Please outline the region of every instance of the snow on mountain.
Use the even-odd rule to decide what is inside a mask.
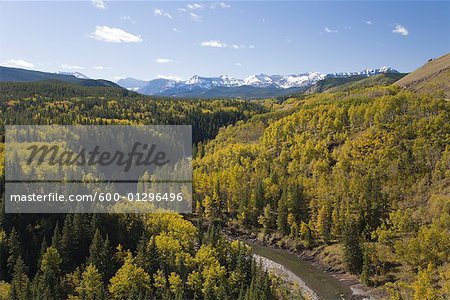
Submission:
[[[214,87],[228,87],[241,86],[242,84],[242,80],[232,78],[226,75],[223,75],[219,77],[203,77],[196,75],[195,75],[188,80],[183,82],[179,82],[179,84],[183,85],[194,86],[197,88],[203,88],[208,89]]]
[[[271,77],[265,74],[263,74],[255,75],[257,74],[250,76],[245,79],[244,80],[244,85],[246,85],[256,87],[268,87],[274,85],[275,85]]]
[[[216,88],[235,88],[247,86],[253,88],[284,90],[296,88],[298,89],[310,87],[319,81],[327,77],[343,78],[357,75],[364,76],[373,76],[385,73],[397,73],[399,72],[389,67],[384,67],[376,69],[368,69],[357,72],[332,73],[327,75],[317,72],[311,72],[287,75],[268,75],[263,73],[252,75],[244,79],[238,79],[224,75],[216,77],[204,77],[197,75],[192,76],[189,80],[181,81],[160,78],[149,81],[138,80],[131,78],[122,79],[117,82],[122,87],[145,94],[152,95],[164,95],[168,94],[173,95],[182,94],[187,92],[192,93],[202,92]],[[77,73],[71,73],[72,75]]]
[[[227,75],[224,75],[220,76],[223,85],[230,87],[238,86],[242,86],[243,84],[243,80],[230,77]]]
[[[77,72],[59,72],[56,74],[66,75],[70,75],[80,79],[90,79],[90,78],[81,73]]]
[[[244,84],[255,87],[274,87],[282,89],[301,87],[312,85],[318,81],[325,78],[325,75],[318,72],[309,72],[311,73],[285,75],[272,75],[270,76],[265,74],[253,75],[248,77],[244,80]]]
[[[399,73],[398,71],[390,67],[385,66],[380,68],[374,69],[366,69],[359,72],[351,72],[335,73],[331,73],[327,75],[328,77],[343,78],[353,76],[373,76],[381,74],[390,73]]]
[[[185,81],[181,81],[175,82],[174,86],[179,88],[182,87],[192,89],[196,88],[207,89],[215,87],[231,87],[248,86],[262,88],[271,87],[283,89],[306,86],[311,85],[324,78],[326,76],[317,72],[312,73],[294,74],[285,76],[279,75],[256,74],[248,77],[243,80],[234,78],[224,75],[217,77],[203,77],[196,75]]]
[[[308,73],[300,74],[296,74],[285,76],[271,76],[271,78],[275,83],[278,88],[287,89],[287,88],[300,87],[308,86],[312,85],[325,78],[325,75],[318,72],[312,72]]]

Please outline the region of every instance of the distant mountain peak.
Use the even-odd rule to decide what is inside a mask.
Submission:
[[[70,75],[80,79],[90,79],[90,78],[79,72],[65,72],[61,71],[56,74],[66,75]]]
[[[255,74],[248,77],[244,79],[244,85],[246,85],[256,87],[267,87],[273,85],[274,83],[270,76],[267,75],[263,73],[259,74]]]

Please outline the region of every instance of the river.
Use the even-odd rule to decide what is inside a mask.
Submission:
[[[319,269],[310,262],[302,259],[294,254],[282,249],[277,249],[257,244],[251,244],[253,252],[257,260],[261,257],[263,258],[262,262],[268,269],[279,269],[280,265],[285,268],[287,277],[292,281],[297,282],[302,290],[309,294],[309,298],[316,299],[332,300],[347,299],[368,299],[370,298],[361,296],[361,292],[357,288],[351,287],[330,274]]]

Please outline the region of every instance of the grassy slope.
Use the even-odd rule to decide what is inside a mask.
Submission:
[[[433,60],[396,82],[395,84],[414,91],[422,93],[429,93],[442,90],[445,94],[446,98],[450,99],[450,85],[448,84],[450,76],[450,53]]]

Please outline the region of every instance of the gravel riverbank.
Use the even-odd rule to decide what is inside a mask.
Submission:
[[[319,300],[319,298],[315,292],[310,288],[306,284],[301,278],[289,270],[287,270],[284,266],[273,261],[269,259],[256,254],[252,255],[258,263],[259,262],[265,270],[275,273],[278,276],[285,278],[298,286],[302,294],[306,299],[315,300]]]

